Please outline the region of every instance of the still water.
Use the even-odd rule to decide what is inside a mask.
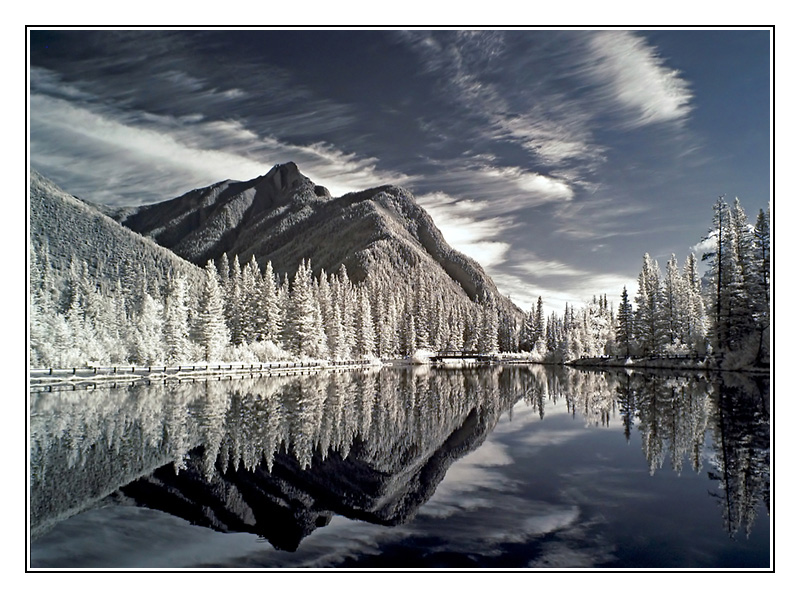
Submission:
[[[297,376],[156,384],[31,394],[30,445],[30,567],[35,568],[328,568],[771,568],[769,378],[673,372],[666,374],[533,366],[462,369],[384,368],[371,371],[330,371]]]

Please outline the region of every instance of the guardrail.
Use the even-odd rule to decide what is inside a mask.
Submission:
[[[692,353],[688,354],[658,354],[636,355],[602,355],[596,356],[582,355],[579,359],[596,359],[607,360],[611,359],[618,360],[624,359],[641,360],[657,360],[662,359],[667,360],[684,359],[703,360],[708,356],[705,354]]]
[[[120,365],[64,368],[34,368],[29,370],[30,389],[38,391],[96,388],[100,386],[117,386],[121,382],[127,385],[136,383],[151,384],[154,380],[161,381],[165,384],[171,380],[182,381],[200,379],[220,379],[262,376],[281,376],[317,370],[343,368],[361,368],[373,366],[376,362],[369,360],[344,360],[340,361],[314,361],[280,362],[199,364],[166,366],[142,366]]]

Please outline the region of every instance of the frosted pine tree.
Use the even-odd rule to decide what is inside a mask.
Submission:
[[[375,353],[375,347],[374,330],[370,302],[365,288],[361,287],[357,293],[357,297],[359,308],[357,312],[356,343],[356,354],[360,357],[372,357]]]
[[[755,319],[761,340],[755,361],[759,363],[769,363],[769,339],[766,333],[771,324],[770,291],[771,267],[771,250],[769,212],[759,211],[753,233],[755,262],[755,271],[758,283],[754,293],[753,301],[755,312]]]
[[[416,269],[414,292],[413,298],[415,319],[416,339],[415,346],[420,349],[430,349],[431,310],[431,306],[430,302],[431,294],[431,287],[428,279],[422,267],[419,264]]]
[[[431,325],[431,348],[434,350],[440,350],[444,348],[449,337],[449,333],[445,311],[444,299],[441,294],[437,294],[432,312]]]
[[[741,292],[732,298],[732,328],[740,346],[744,343],[750,343],[754,334],[758,333],[758,326],[755,316],[757,311],[755,300],[761,289],[756,262],[755,246],[753,234],[745,213],[737,197],[731,210],[731,226],[737,261],[736,265],[737,275],[741,285]]]
[[[225,321],[224,304],[216,270],[212,261],[209,261],[206,266],[203,284],[201,291],[197,315],[194,322],[195,328],[194,335],[201,349],[203,359],[208,362],[220,360],[223,352],[229,341],[229,333]]]
[[[346,358],[352,357],[355,350],[355,313],[356,309],[355,292],[352,284],[349,279],[346,267],[342,264],[337,275],[337,288],[336,299],[341,310],[342,324],[344,336],[342,344],[346,352]]]
[[[329,280],[324,269],[322,269],[315,287],[316,298],[319,305],[327,345],[325,349],[326,354],[333,355],[333,348],[331,345],[331,337],[336,334],[332,329],[333,323],[333,298]]]
[[[223,295],[226,323],[229,331],[232,344],[239,345],[244,341],[244,325],[243,318],[244,314],[242,302],[242,271],[238,255],[235,255],[232,263],[227,292]]]
[[[400,349],[403,354],[410,356],[414,354],[418,348],[417,343],[416,317],[414,312],[413,301],[411,297],[407,297],[403,307],[402,315],[400,326]]]
[[[673,253],[667,263],[659,311],[661,346],[671,353],[685,350],[682,333],[685,328],[685,318],[687,314],[687,291],[684,279],[679,270],[676,258]]]
[[[769,315],[770,293],[771,259],[770,227],[769,216],[769,211],[765,212],[762,208],[759,212],[754,229],[753,236],[754,240],[755,268],[760,286],[757,303],[762,311],[765,311],[767,316]]]
[[[643,266],[638,279],[638,292],[635,298],[637,308],[634,318],[634,328],[638,346],[640,351],[645,354],[651,354],[657,352],[660,348],[659,310],[658,306],[660,291],[660,275],[657,262],[651,258],[648,253],[643,256]]]
[[[534,351],[541,355],[545,353],[546,348],[545,329],[546,328],[543,301],[542,297],[540,295],[537,300],[536,310],[534,315],[533,338],[534,342],[533,347]]]
[[[240,295],[239,299],[240,319],[242,342],[250,344],[255,341],[257,331],[260,327],[260,321],[262,312],[259,305],[260,295],[258,287],[258,282],[261,278],[260,270],[254,256],[244,267],[242,273]]]
[[[738,298],[742,291],[742,280],[738,264],[737,245],[732,227],[732,220],[730,208],[720,196],[714,207],[714,220],[707,239],[714,239],[715,250],[703,255],[703,259],[710,261],[710,270],[708,300],[712,341],[713,348],[720,358],[725,353],[733,349],[737,339],[736,326],[734,322],[737,310]]]
[[[689,254],[683,268],[683,277],[685,282],[686,296],[685,310],[686,314],[684,321],[686,329],[683,335],[684,341],[690,350],[704,354],[706,350],[706,337],[708,328],[701,288],[700,278],[698,272],[695,254]]]
[[[520,334],[520,339],[519,343],[521,351],[529,352],[533,350],[536,340],[536,308],[533,304],[530,311],[526,312]]]
[[[219,260],[217,265],[220,287],[224,295],[228,295],[229,289],[230,265],[227,253],[225,251]]]
[[[310,266],[304,260],[300,265],[293,279],[291,289],[291,299],[286,319],[289,332],[288,339],[289,344],[287,348],[299,357],[305,356],[315,358],[321,358],[325,356],[327,342],[325,340],[320,309],[313,292]]]
[[[184,275],[176,274],[169,277],[165,295],[164,318],[164,337],[166,358],[169,363],[180,363],[189,360],[189,335],[188,284]]]
[[[617,323],[615,339],[617,347],[617,351],[622,353],[627,356],[631,355],[631,351],[634,341],[634,318],[631,304],[630,304],[626,287],[623,287],[620,304],[617,316]]]
[[[475,351],[479,350],[480,337],[482,333],[481,324],[482,326],[482,315],[481,306],[475,303],[471,303],[465,307],[464,320],[464,340],[463,349],[466,351]]]
[[[135,363],[142,365],[152,365],[163,363],[165,358],[163,330],[163,316],[164,306],[148,292],[144,291],[134,322],[135,329],[134,356]]]
[[[263,314],[260,335],[263,340],[270,341],[278,345],[281,317],[280,302],[279,302],[277,285],[271,261],[268,261],[264,272],[261,287],[261,295],[260,308]]]
[[[340,305],[333,305],[331,320],[329,323],[329,331],[328,340],[330,355],[332,359],[339,361],[347,359],[349,348],[346,344],[345,334],[342,321]]]
[[[480,335],[478,339],[478,351],[485,354],[497,353],[499,349],[498,342],[498,315],[493,300],[487,296],[481,306],[481,324]]]
[[[380,337],[379,338],[381,356],[389,357],[397,355],[399,350],[399,342],[398,331],[399,327],[398,318],[398,302],[397,298],[388,293],[384,295],[385,312],[381,314],[384,319]]]

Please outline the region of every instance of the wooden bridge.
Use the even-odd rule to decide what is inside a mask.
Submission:
[[[481,352],[476,351],[443,350],[445,351],[440,351],[430,357],[430,361],[435,362],[442,362],[448,360],[471,360],[481,362],[488,362],[494,359],[492,355],[480,353]]]

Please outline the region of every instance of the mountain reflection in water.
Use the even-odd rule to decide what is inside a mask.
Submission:
[[[31,395],[31,471],[30,524],[33,543],[59,522],[97,505],[137,505],[171,514],[194,524],[219,531],[256,533],[280,550],[295,551],[306,536],[338,515],[390,527],[411,521],[434,493],[453,463],[480,446],[505,412],[533,408],[540,417],[566,411],[590,427],[608,427],[613,420],[630,442],[638,430],[650,474],[668,466],[678,472],[687,464],[696,472],[705,469],[718,486],[714,494],[728,535],[750,532],[760,505],[769,506],[770,424],[768,380],[735,375],[711,376],[692,374],[670,376],[535,366],[460,369],[386,368],[366,372],[338,371],[299,376],[161,384]]]

